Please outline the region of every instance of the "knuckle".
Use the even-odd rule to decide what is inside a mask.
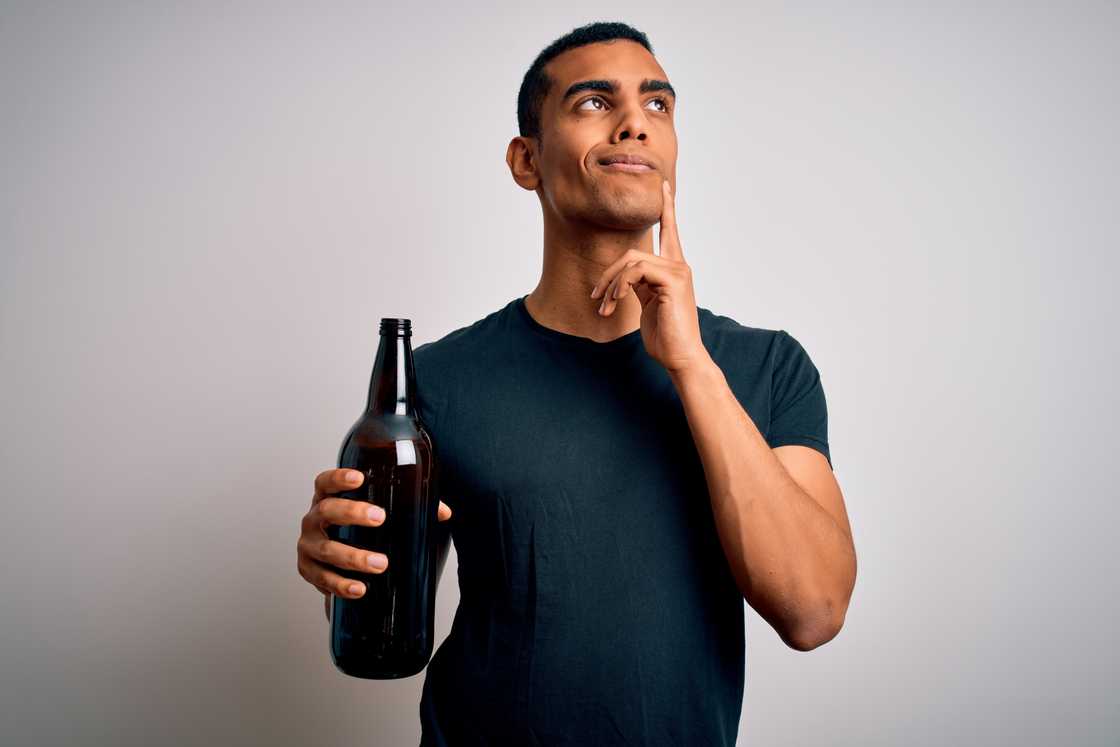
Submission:
[[[308,583],[320,590],[323,589],[322,574],[314,564],[302,563],[298,567],[300,576]]]
[[[320,583],[317,578],[315,573],[309,569],[303,568],[301,566],[300,575],[305,582],[317,588],[320,588]]]
[[[297,556],[304,560],[317,557],[319,542],[315,540],[313,535],[305,535],[300,537],[297,543]]]
[[[307,518],[309,525],[315,524],[322,520],[325,506],[324,505],[328,499],[324,498],[315,503],[307,513]]]
[[[337,499],[332,512],[332,523],[340,525],[365,525],[370,523],[368,512],[371,504],[363,500]]]
[[[315,565],[312,569],[310,574],[312,583],[319,588],[329,590],[333,587],[332,578],[334,575],[321,566]]]
[[[339,524],[339,511],[341,499],[335,498],[325,498],[317,504],[318,516],[318,520],[333,524]]]
[[[351,520],[355,524],[369,523],[369,512],[370,504],[353,500],[348,508],[348,514]]]
[[[307,533],[313,529],[315,525],[315,518],[317,515],[316,509],[314,507],[306,512],[302,518],[300,523],[301,535]]]
[[[367,572],[372,568],[367,560],[370,555],[361,550],[355,549],[349,552],[348,565],[353,569]]]

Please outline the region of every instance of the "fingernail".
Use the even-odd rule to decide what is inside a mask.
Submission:
[[[598,310],[599,315],[600,314],[601,316],[603,312],[605,307],[606,302],[605,298]]]
[[[358,482],[361,478],[361,473],[356,471],[349,471],[346,475],[346,480],[349,482]]]
[[[363,593],[363,585],[355,583],[349,586],[348,589],[349,593],[355,595],[359,595]]]
[[[384,509],[378,506],[371,506],[368,510],[369,520],[377,522],[384,521],[386,515]]]
[[[590,297],[593,298],[595,297],[596,285],[593,285],[593,286]]]
[[[378,555],[369,555],[367,561],[370,567],[377,569],[384,569],[387,565],[387,560],[384,556]]]

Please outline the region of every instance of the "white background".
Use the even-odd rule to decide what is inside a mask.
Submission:
[[[421,677],[375,683],[341,676],[330,663],[320,594],[296,575],[294,542],[318,472],[334,466],[339,443],[364,404],[380,316],[411,317],[415,346],[470,323],[534,288],[540,270],[541,226],[538,198],[514,185],[504,160],[522,74],[547,43],[589,20],[622,20],[645,32],[679,94],[678,225],[700,305],[752,326],[789,330],[820,369],[829,405],[831,450],[854,530],[860,573],[843,632],[812,653],[794,652],[750,609],[741,745],[1108,745],[1118,738],[1116,367],[1118,11],[1113,3],[1015,4],[741,4],[690,4],[586,3],[418,6],[357,4],[6,4],[0,18],[0,336],[3,503],[0,740],[6,744],[416,744]],[[457,600],[453,554],[439,592],[438,639],[445,637]]]

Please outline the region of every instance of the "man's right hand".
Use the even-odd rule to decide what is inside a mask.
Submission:
[[[297,567],[301,576],[324,594],[329,618],[329,602],[331,593],[354,600],[365,593],[365,584],[344,577],[334,572],[328,566],[359,571],[365,573],[382,573],[389,563],[385,554],[364,550],[330,539],[325,531],[329,525],[347,525],[380,526],[385,520],[384,510],[368,502],[337,497],[338,493],[354,489],[361,484],[361,473],[348,469],[331,469],[319,473],[314,480],[314,492],[309,510],[302,518],[300,535],[297,545]],[[447,521],[451,516],[451,509],[440,500],[437,513],[438,521]]]

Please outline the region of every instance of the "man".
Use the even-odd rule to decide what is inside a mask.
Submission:
[[[518,101],[520,133],[507,147],[507,162],[516,184],[538,194],[544,217],[543,271],[536,289],[484,318],[414,350],[420,413],[431,433],[442,472],[440,519],[449,521],[459,561],[460,602],[450,633],[427,666],[420,711],[424,744],[437,745],[734,745],[744,689],[744,599],[795,649],[807,652],[834,637],[842,626],[856,576],[856,559],[843,499],[830,467],[825,398],[818,373],[801,344],[785,332],[748,327],[697,306],[675,219],[676,97],[644,34],[624,24],[598,23],[579,28],[546,48],[525,76]],[[357,502],[323,498],[346,488],[340,469],[320,473],[300,544],[300,572],[321,590],[354,598],[363,592],[326,566],[366,569],[367,553],[326,541],[323,524],[376,523]],[[654,253],[652,226],[660,221],[659,253]]]

